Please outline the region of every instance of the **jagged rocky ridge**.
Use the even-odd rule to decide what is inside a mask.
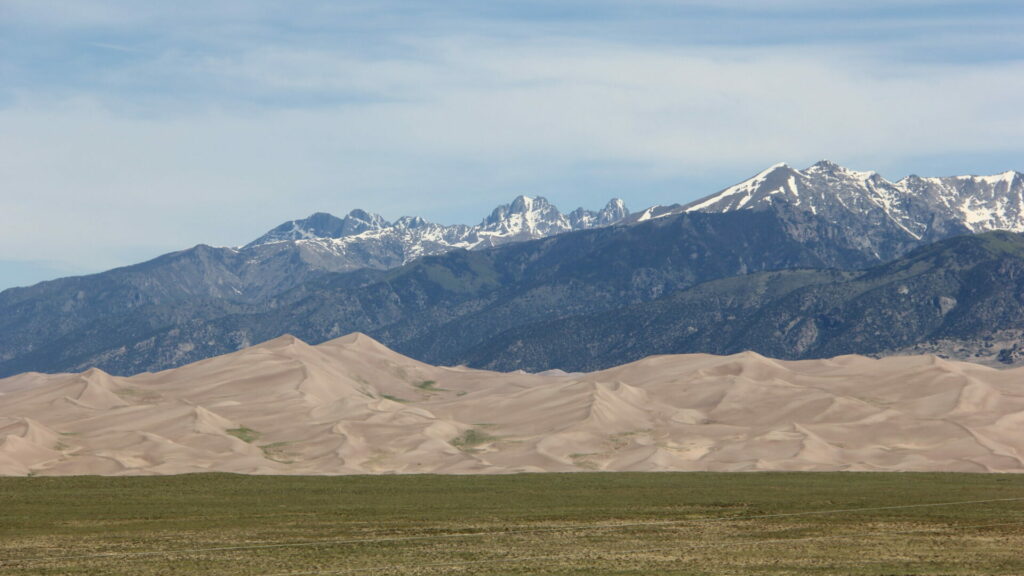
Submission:
[[[702,199],[683,205],[653,207],[632,216],[630,220],[639,221],[686,212],[722,213],[743,210],[761,211],[772,210],[784,205],[839,225],[836,242],[877,255],[879,261],[887,261],[923,244],[960,234],[1002,230],[1024,232],[1024,175],[1013,171],[991,176],[920,177],[913,175],[892,183],[873,171],[855,171],[828,161],[821,161],[803,170],[797,170],[785,164],[777,164],[749,179]]]
[[[355,209],[342,219],[325,213],[317,213],[305,219],[286,222],[245,246],[249,250],[281,243],[297,247],[302,255],[334,271],[341,271],[362,268],[389,268],[404,264],[422,256],[439,254],[455,249],[474,249],[497,246],[506,243],[541,238],[562,233],[612,225],[628,216],[629,212],[622,200],[613,198],[600,212],[579,208],[565,215],[543,197],[518,196],[511,204],[499,206],[477,226],[435,224],[418,217],[403,217],[392,223],[378,215]]]
[[[767,169],[751,179],[706,198],[683,206],[682,211],[722,212],[741,209],[758,209],[780,202],[787,202],[813,212],[836,218],[841,210],[862,215],[878,213],[896,224],[909,235],[918,239],[947,234],[954,223],[973,233],[997,230],[1024,231],[1024,179],[1020,173],[1012,171],[990,176],[919,177],[913,174],[893,184],[875,172],[854,171],[829,161],[821,161],[802,171],[780,164]]]
[[[630,215],[622,199],[612,199],[599,212],[579,208],[565,215],[543,197],[518,196],[509,204],[499,206],[477,226],[435,224],[419,217],[403,217],[391,223],[379,215],[355,209],[342,219],[326,213],[316,213],[305,219],[286,222],[235,251],[240,281],[234,296],[246,296],[259,300],[297,285],[308,278],[326,272],[343,272],[364,269],[390,270],[424,256],[441,254],[457,249],[481,249],[569,232],[613,225]]]

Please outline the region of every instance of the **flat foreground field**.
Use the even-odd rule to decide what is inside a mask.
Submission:
[[[222,475],[122,478],[0,478],[0,574],[283,574],[876,574],[1024,574],[1024,475],[873,473],[588,473],[499,476],[417,476],[269,477]]]

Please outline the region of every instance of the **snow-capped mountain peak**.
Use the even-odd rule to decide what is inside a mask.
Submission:
[[[305,219],[289,221],[275,228],[244,247],[258,252],[261,247],[275,245],[275,250],[292,246],[298,249],[302,258],[320,268],[331,270],[348,270],[358,268],[390,268],[427,255],[439,254],[455,249],[471,249],[545,237],[565,232],[612,225],[628,216],[629,212],[622,200],[613,198],[601,211],[591,211],[580,208],[565,216],[545,198],[520,195],[508,204],[499,206],[477,226],[458,225],[446,226],[429,222],[419,217],[401,217],[392,224],[379,215],[360,210],[353,210],[342,219],[325,213],[316,213]]]
[[[610,224],[621,220],[629,215],[629,211],[626,207],[625,203],[622,199],[614,198],[608,202],[604,208],[598,214],[599,224]]]
[[[955,178],[959,180],[970,180],[982,182],[991,185],[997,185],[1001,183],[1005,183],[1008,185],[1012,185],[1015,179],[1022,175],[1018,172],[1014,171],[1008,171],[1000,174],[983,176],[968,175],[956,176]]]
[[[992,230],[1024,231],[1024,180],[1018,172],[1010,171],[990,176],[919,177],[909,176],[897,182],[890,182],[873,171],[856,171],[827,160],[823,160],[803,170],[795,170],[784,164],[776,164],[747,180],[670,212],[662,211],[660,215],[682,212],[724,212],[738,210],[766,210],[783,204],[801,211],[824,217],[831,222],[855,221],[864,226],[893,226],[897,231],[915,240],[944,237],[957,232],[980,232]]]
[[[352,211],[342,219],[328,213],[320,212],[315,213],[304,219],[288,221],[271,230],[262,236],[246,245],[245,248],[273,243],[322,238],[340,238],[360,234],[367,231],[387,228],[393,225],[379,215],[356,209]]]
[[[827,175],[835,177],[852,178],[859,180],[867,180],[877,176],[877,173],[873,171],[857,171],[847,168],[829,160],[822,160],[799,172],[804,175]]]
[[[969,232],[981,232],[993,230],[1007,230],[1024,233],[1024,180],[1019,172],[1009,171],[998,174],[985,176],[965,175],[946,177],[928,177],[910,176],[895,184],[915,197],[939,207],[948,217],[961,223]]]
[[[431,225],[431,223],[420,217],[414,217],[404,216],[395,221],[394,226],[396,227],[408,229],[421,228]]]
[[[499,206],[480,225],[480,231],[489,235],[497,234],[503,236],[535,238],[572,230],[572,226],[566,217],[543,197],[531,197],[522,195],[515,198],[511,204]]]
[[[799,198],[800,194],[798,180],[802,175],[783,162],[770,167],[745,181],[725,189],[715,194],[684,207],[682,211],[689,212],[701,211],[710,212],[722,212],[754,207],[766,203],[770,205],[773,201],[772,196],[779,194],[790,195],[794,198]]]
[[[391,226],[391,224],[381,216],[377,214],[367,212],[360,209],[353,209],[343,220],[347,228],[342,235],[358,234],[370,230],[379,230]]]

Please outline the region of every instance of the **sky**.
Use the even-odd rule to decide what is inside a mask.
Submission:
[[[434,0],[269,1],[261,0],[0,0],[0,289],[134,263],[197,244],[241,245],[282,222],[321,211],[342,215],[358,207],[391,219],[414,214],[443,224],[477,223],[496,206],[522,194],[545,197],[564,210],[602,207],[611,197],[622,197],[631,209],[693,200],[734,184],[779,161],[801,169],[823,158],[896,180],[907,175],[989,174],[1024,168],[1024,1],[818,0]]]

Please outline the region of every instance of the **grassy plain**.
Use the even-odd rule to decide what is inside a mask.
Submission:
[[[221,474],[130,478],[0,478],[0,574],[314,575],[319,574],[816,574],[1024,574],[1024,476],[890,473],[749,473],[733,474],[675,473],[587,473],[495,476],[258,477]]]

